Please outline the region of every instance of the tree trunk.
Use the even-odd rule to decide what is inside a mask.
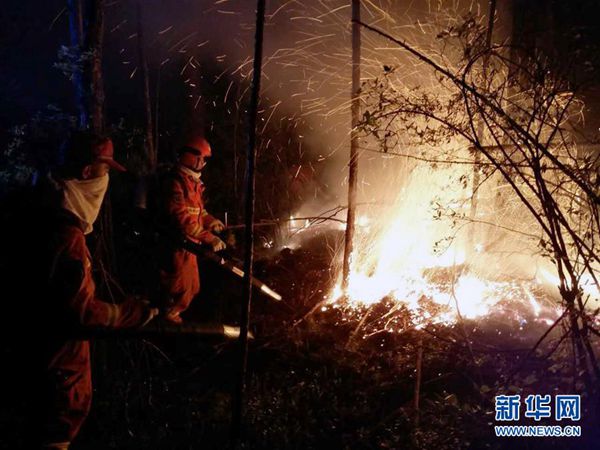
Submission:
[[[248,334],[252,292],[253,256],[254,233],[253,235],[256,152],[256,126],[262,68],[263,32],[264,26],[265,0],[257,0],[255,42],[255,50],[253,68],[252,90],[249,111],[249,135],[246,168],[245,215],[245,253],[241,324],[240,322],[238,380],[233,400],[232,423],[232,435],[235,446],[240,443],[243,435],[242,431],[244,415],[244,407],[246,384],[246,375],[248,344]]]
[[[70,41],[70,46],[74,51],[77,58],[80,62],[82,55],[82,46],[84,41],[83,36],[83,25],[82,16],[83,14],[81,0],[68,0],[69,27]],[[85,101],[85,91],[83,81],[83,75],[80,70],[76,70],[73,74],[73,82],[75,93],[75,99],[78,116],[78,127],[83,129],[88,126],[88,116]]]
[[[415,370],[415,381],[413,401],[414,419],[413,423],[415,428],[419,429],[420,421],[420,398],[421,394],[422,372],[423,350],[423,339],[419,338],[417,346],[417,350]]]
[[[105,126],[104,109],[104,93],[102,65],[104,36],[104,0],[91,0],[89,4],[87,47],[93,56],[88,65],[87,79],[89,80],[89,105],[90,127],[92,131],[98,134],[103,134]],[[96,238],[94,257],[95,264],[103,269],[106,273],[110,273],[115,266],[115,251],[113,238],[112,209],[109,190],[105,197],[97,223],[98,231]],[[103,277],[99,287],[109,291],[108,280]]]
[[[104,132],[104,91],[102,71],[102,56],[104,36],[104,0],[91,0],[88,42],[88,47],[92,54],[90,65],[90,107],[91,129],[95,132],[100,134]]]
[[[140,0],[136,1],[137,19],[137,32],[138,54],[140,73],[142,80],[144,104],[145,122],[145,139],[146,167],[147,171],[151,173],[155,171],[157,163],[157,157],[154,144],[152,117],[152,107],[150,93],[150,83],[147,62],[145,55],[144,46],[143,30],[142,13]]]
[[[469,241],[467,245],[467,262],[471,262],[475,251],[477,230],[475,220],[477,219],[478,201],[478,191],[481,180],[480,171],[481,157],[481,153],[476,150],[474,156],[473,175],[471,201],[469,216],[471,223],[471,231],[468,236]],[[488,23],[486,37],[486,47],[490,49],[493,33],[494,20],[496,13],[496,0],[490,0],[489,4]],[[477,138],[483,145],[484,131],[485,126],[483,120],[480,120],[477,126]],[[482,69],[485,80],[488,69],[489,58],[487,53],[482,61]]]
[[[353,240],[355,227],[357,174],[358,168],[358,133],[356,128],[360,119],[360,50],[361,46],[360,25],[360,0],[352,0],[352,82],[351,105],[351,134],[348,191],[348,204],[343,262],[342,283],[342,291],[345,296],[347,293],[350,271],[350,261],[353,249]]]

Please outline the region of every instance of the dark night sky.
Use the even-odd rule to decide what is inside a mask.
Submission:
[[[0,12],[0,122],[3,126],[21,122],[33,113],[49,104],[54,104],[64,108],[71,108],[72,96],[69,82],[60,71],[52,67],[57,60],[57,52],[60,45],[68,44],[68,21],[64,10],[65,0],[25,1],[6,0]],[[210,12],[202,14],[207,2],[153,0],[145,3],[145,12],[150,64],[156,64],[153,60],[164,55],[162,46],[167,46],[180,36],[195,28],[198,32],[195,41],[220,34],[218,30],[223,31],[232,27],[237,28],[245,19],[242,15],[232,16],[220,15],[218,24],[210,18]],[[135,39],[127,39],[135,30],[135,18],[132,13],[131,2],[107,2],[106,19],[105,74],[107,80],[107,94],[112,95],[110,87],[121,91],[114,93],[119,96],[132,90],[129,76],[136,64]],[[175,24],[169,35],[160,35],[160,40],[156,39],[157,31],[166,28]],[[213,39],[210,48],[215,53],[223,51],[218,44],[220,39]],[[234,29],[232,34],[239,34],[239,30]]]
[[[26,122],[32,114],[51,103],[67,111],[73,108],[72,89],[70,83],[59,70],[52,67],[57,60],[57,51],[60,45],[68,42],[68,26],[66,14],[62,13],[66,0],[5,0],[0,12],[0,127],[4,133],[9,126]],[[176,73],[187,58],[187,53],[180,51],[181,47],[174,44],[194,33],[186,42],[190,44],[184,51],[192,49],[199,43],[209,41],[196,52],[210,66],[206,72],[217,72],[232,68],[252,55],[253,2],[249,0],[229,0],[215,5],[215,1],[189,0],[148,0],[143,2],[149,59],[151,67],[155,70],[159,63],[170,57],[163,70]],[[131,1],[120,0],[107,3],[106,20],[105,73],[109,121],[134,112],[136,117],[141,104],[137,77],[131,80],[130,75],[136,65],[135,32],[135,18]],[[600,41],[598,19],[599,2],[591,0],[560,1],[550,0],[517,0],[517,9],[550,7],[555,12],[553,20],[556,27],[567,31],[566,35],[581,35],[580,43]],[[279,11],[277,19],[267,24],[265,56],[271,55],[279,48],[292,46],[291,30],[296,34],[293,40],[305,33],[309,37],[313,32],[339,34],[333,52],[349,52],[345,34],[347,22],[343,20],[331,21],[335,28],[328,30],[316,21],[291,20],[304,13],[291,2],[287,16]],[[306,85],[291,83],[294,76],[291,72],[280,71],[272,64],[265,68],[266,78],[263,85],[267,96],[275,103],[280,96],[292,112],[298,107],[299,102],[290,102],[290,92],[300,92]],[[424,7],[426,1],[402,2],[391,0],[380,0],[397,10],[407,8],[407,3],[417,16]],[[316,7],[320,2],[307,0],[303,3],[310,14],[318,14]],[[268,1],[268,13],[276,11],[283,0]],[[330,88],[326,87],[305,96],[327,95]],[[342,92],[347,80],[324,80],[337,81],[335,88]],[[349,3],[341,0],[333,0],[325,4],[336,5]],[[502,9],[505,1],[500,1],[497,6]],[[487,7],[487,1],[481,0],[483,7]],[[403,32],[400,27],[393,32]],[[218,55],[226,55],[220,61]],[[373,21],[373,16],[364,15]],[[340,73],[345,73],[343,64]]]
[[[4,126],[22,122],[32,113],[49,103],[61,104],[68,93],[63,75],[59,71],[50,69],[56,60],[58,46],[65,41],[64,22],[51,27],[53,18],[61,11],[64,2],[59,0],[34,1],[21,1],[9,0],[4,2],[0,12],[0,85],[0,123]]]

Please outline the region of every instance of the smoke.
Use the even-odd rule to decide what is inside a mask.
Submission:
[[[346,204],[346,184],[350,126],[351,51],[350,46],[350,2],[345,0],[307,1],[269,1],[266,19],[261,104],[259,162],[264,164],[261,175],[269,181],[257,202],[258,208],[279,218],[312,217]],[[175,73],[191,103],[206,117],[205,127],[217,137],[234,132],[240,136],[235,153],[227,153],[228,157],[242,161],[245,148],[243,119],[252,67],[254,28],[254,3],[244,0],[217,1],[212,3],[181,0],[174,2],[159,1],[143,2],[144,27],[150,70]],[[436,207],[465,202],[469,192],[458,188],[460,175],[470,176],[467,169],[428,168],[427,163],[416,164],[412,157],[418,154],[411,142],[400,141],[393,150],[406,157],[383,155],[373,140],[361,139],[358,187],[359,215],[377,222],[402,209],[416,236],[435,221],[435,231],[419,238],[421,245],[443,248],[443,233],[458,226],[435,218]],[[388,0],[362,1],[362,20],[404,40],[435,58],[452,59],[460,49],[440,48],[439,32],[457,23],[464,14],[472,11],[485,21],[487,1],[410,2],[406,4]],[[433,73],[390,42],[367,31],[362,31],[362,83],[373,82],[393,67],[399,89],[435,86],[437,81]],[[112,41],[122,47],[117,53],[128,79],[135,70],[136,52],[135,8],[121,3],[110,13]],[[237,181],[233,189],[241,190],[243,164],[235,165]],[[498,36],[502,36],[503,18],[502,14],[496,27]],[[462,243],[465,226],[454,239]],[[344,219],[344,209],[335,218]],[[135,84],[135,73],[128,83]],[[239,191],[233,201],[241,199]]]

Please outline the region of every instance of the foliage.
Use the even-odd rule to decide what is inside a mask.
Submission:
[[[71,81],[78,74],[82,74],[84,70],[85,65],[89,63],[93,56],[93,51],[82,52],[79,47],[67,46],[63,45],[59,48],[57,56],[58,60],[53,66],[58,69]]]
[[[43,173],[58,162],[60,158],[60,145],[68,131],[74,127],[75,121],[74,117],[62,111],[53,105],[48,105],[45,110],[37,112],[28,123],[13,127],[10,131],[10,138],[0,157],[0,192],[5,193],[14,189],[31,183],[39,172]]]
[[[406,141],[425,149],[424,158],[435,156],[447,163],[458,163],[466,148],[471,153],[473,169],[470,219],[476,222],[479,192],[485,183],[508,187],[509,194],[498,201],[518,205],[510,223],[489,219],[493,225],[509,230],[518,229],[532,237],[538,236],[537,245],[540,253],[546,255],[554,265],[558,276],[557,282],[570,325],[569,332],[576,344],[577,358],[588,388],[592,389],[590,369],[598,379],[600,372],[588,335],[597,332],[594,325],[595,310],[584,306],[589,299],[583,289],[584,279],[598,290],[600,221],[598,211],[597,169],[600,161],[598,142],[585,135],[583,127],[583,95],[586,83],[571,77],[572,61],[559,60],[541,49],[502,45],[486,45],[484,28],[468,16],[462,23],[438,33],[444,55],[427,55],[376,29],[370,28],[400,45],[431,70],[432,86],[405,86],[390,67],[384,68],[384,74],[362,87],[367,105],[362,126],[364,133],[378,142],[383,152],[393,150]],[[492,216],[499,207],[498,202],[487,207]]]

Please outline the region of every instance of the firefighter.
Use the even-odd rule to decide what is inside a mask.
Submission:
[[[94,328],[118,328],[143,326],[157,314],[158,310],[141,301],[130,298],[119,304],[108,303],[98,299],[93,278],[90,253],[86,244],[86,235],[92,231],[108,186],[110,169],[125,170],[113,157],[113,145],[110,139],[87,132],[74,132],[64,151],[64,162],[57,172],[48,177],[52,201],[44,219],[44,225],[37,230],[45,242],[39,256],[38,272],[34,272],[38,289],[38,310],[35,318],[46,338],[34,347],[44,365],[39,368],[45,375],[40,385],[31,388],[36,394],[38,407],[33,408],[40,430],[32,436],[44,449],[68,449],[87,416],[91,405],[92,388],[89,341],[85,339],[85,333]]]
[[[202,196],[204,188],[201,178],[201,172],[212,152],[208,141],[202,137],[193,137],[179,150],[177,166],[162,184],[162,193],[159,207],[160,225],[167,240],[160,262],[161,302],[165,308],[165,319],[177,324],[182,323],[181,313],[187,309],[193,299],[200,292],[200,280],[196,255],[178,246],[182,239],[188,239],[196,243],[206,244],[216,252],[223,250],[227,245],[216,235],[224,230],[224,224],[206,211]]]

